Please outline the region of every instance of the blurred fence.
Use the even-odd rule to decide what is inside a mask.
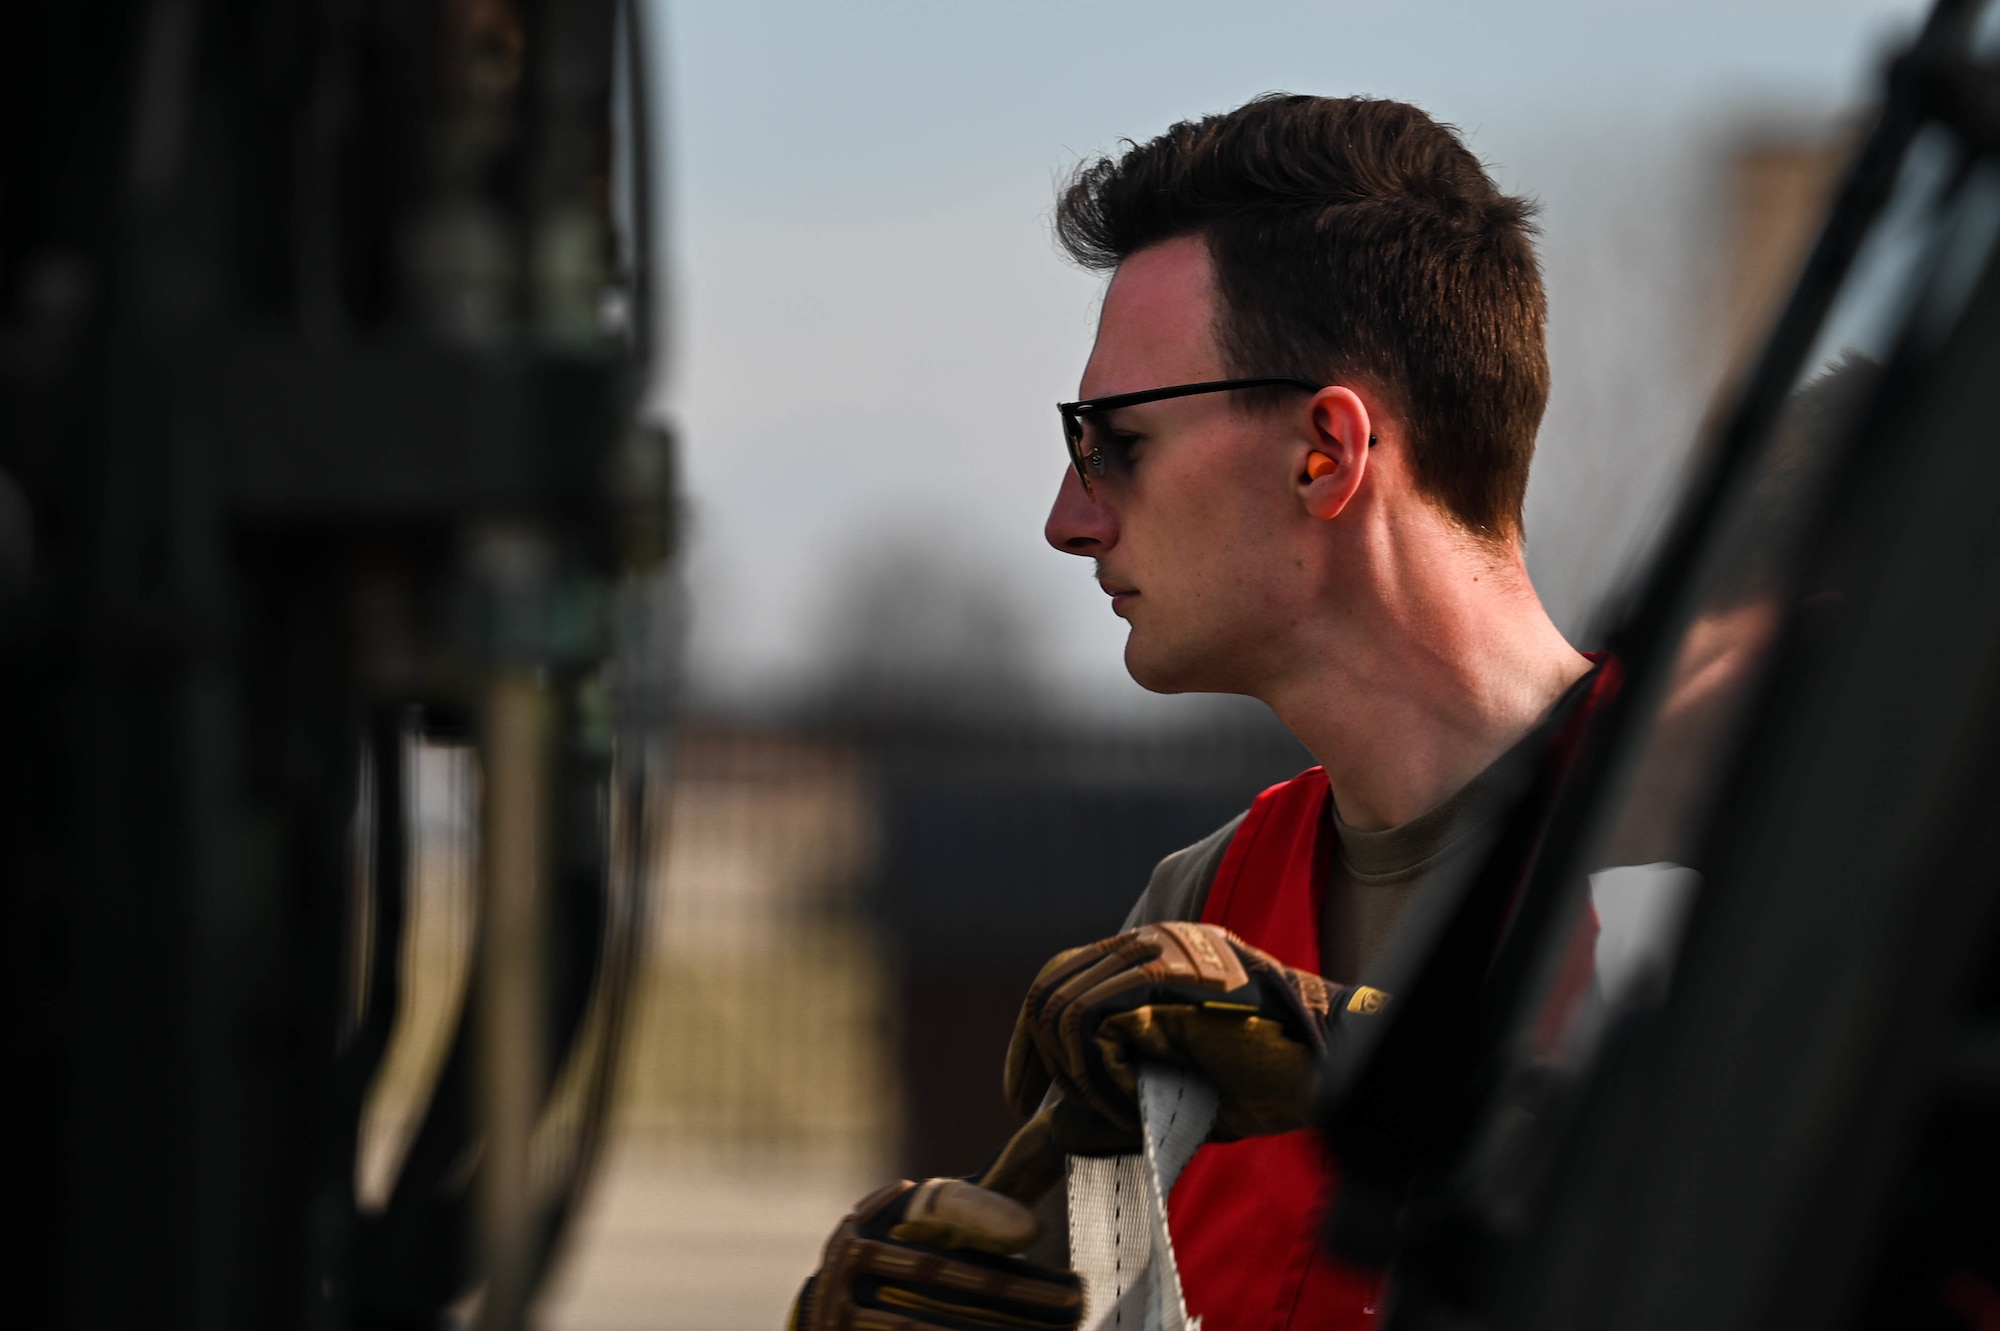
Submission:
[[[859,905],[875,834],[868,776],[860,754],[850,746],[803,735],[697,730],[684,737],[677,761],[648,962],[635,1015],[621,1114],[631,1132],[695,1141],[722,1152],[784,1148],[855,1161],[880,1162],[899,1121],[887,1056],[890,1032],[883,950]]]
[[[1309,760],[1274,723],[1236,720],[1167,737],[1071,734],[1031,723],[971,726],[908,724],[848,731],[700,725],[685,734],[677,763],[647,972],[640,991],[620,1112],[628,1133],[728,1157],[780,1152],[866,1173],[968,1171],[1013,1127],[1000,1096],[1000,1065],[1015,1008],[1036,968],[1055,950],[1113,932],[1160,856],[1220,826],[1264,786],[1294,773]]]
[[[1151,736],[1028,728],[1006,733],[901,738],[875,747],[880,848],[869,898],[872,920],[893,957],[899,1039],[895,1053],[904,1124],[896,1162],[907,1176],[970,1172],[1004,1141],[1017,1122],[1001,1100],[1003,1055],[1019,1003],[1038,968],[1057,951],[1115,933],[1161,857],[1208,834],[1245,808],[1259,789],[1294,775],[1312,761],[1260,708],[1210,727]]]

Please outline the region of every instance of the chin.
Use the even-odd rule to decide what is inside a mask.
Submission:
[[[1142,642],[1139,632],[1135,629],[1128,637],[1123,660],[1130,677],[1144,689],[1158,694],[1176,694],[1194,692],[1231,692],[1213,678],[1215,672],[1202,668],[1200,654]]]

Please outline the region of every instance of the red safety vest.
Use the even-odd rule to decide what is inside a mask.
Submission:
[[[1303,1325],[1345,1331],[1373,1327],[1383,1284],[1381,1276],[1337,1263],[1320,1242],[1337,1181],[1337,1167],[1316,1129],[1201,1146],[1169,1194],[1169,1221],[1188,1311],[1202,1318],[1204,1331],[1282,1331],[1305,1309]],[[1334,847],[1326,812],[1330,791],[1324,772],[1317,767],[1258,796],[1228,847],[1205,903],[1202,920],[1225,927],[1295,969],[1319,973],[1320,908]]]
[[[1284,1331],[1294,1325],[1316,1331],[1368,1331],[1377,1321],[1386,1278],[1340,1262],[1320,1242],[1337,1187],[1338,1167],[1316,1129],[1201,1146],[1182,1173],[1169,1196],[1169,1219],[1188,1312],[1202,1319],[1204,1331]],[[1336,846],[1328,810],[1330,788],[1322,768],[1316,767],[1259,795],[1231,840],[1205,902],[1201,920],[1224,927],[1291,967],[1317,974],[1320,968],[1320,909]],[[1588,985],[1595,930],[1580,931],[1567,989],[1579,994]],[[1614,662],[1598,672],[1578,722],[1615,692],[1619,673]],[[1568,761],[1582,728],[1576,723],[1554,742],[1559,761]]]

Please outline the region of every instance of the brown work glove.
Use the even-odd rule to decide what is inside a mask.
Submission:
[[[1059,1179],[1063,1158],[1049,1141],[1049,1114],[1027,1124],[978,1180],[938,1179],[892,1184],[862,1200],[829,1238],[819,1270],[806,1283],[792,1309],[789,1331],[1068,1331],[1078,1325],[1082,1310],[1081,1283],[1073,1272],[1039,1266],[1016,1257],[1039,1237],[1040,1225],[1031,1208]]]
[[[1008,1052],[1005,1091],[1016,1112],[1033,1113],[1053,1084],[1062,1090],[1052,1129],[1062,1149],[1083,1155],[1137,1150],[1136,1065],[1149,1059],[1193,1068],[1213,1084],[1221,1096],[1214,1137],[1222,1141],[1307,1127],[1318,1065],[1335,1008],[1371,1014],[1387,1000],[1377,989],[1334,989],[1316,975],[1290,968],[1217,926],[1187,921],[1149,925],[1058,955],[1041,969],[1021,1010]]]

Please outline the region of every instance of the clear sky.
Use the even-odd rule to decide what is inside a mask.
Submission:
[[[1080,159],[1271,89],[1409,99],[1459,128],[1505,186],[1543,201],[1555,391],[1528,513],[1531,567],[1562,624],[1577,631],[1660,506],[1703,405],[1719,147],[1747,124],[1820,121],[1869,97],[1883,52],[1922,15],[1915,0],[1681,0],[1677,3],[1255,3],[847,0],[688,0],[652,9],[666,158],[673,345],[659,400],[682,429],[693,518],[694,664],[701,689],[745,697],[808,679],[826,662],[857,581],[907,579],[913,607],[977,598],[1012,603],[1025,627],[1006,646],[1091,705],[1131,710],[1145,702],[1117,665],[1123,634],[1083,563],[1047,549],[1039,530],[1063,463],[1052,403],[1072,394],[1088,347],[1100,283],[1061,261],[1046,231],[1055,183]]]

